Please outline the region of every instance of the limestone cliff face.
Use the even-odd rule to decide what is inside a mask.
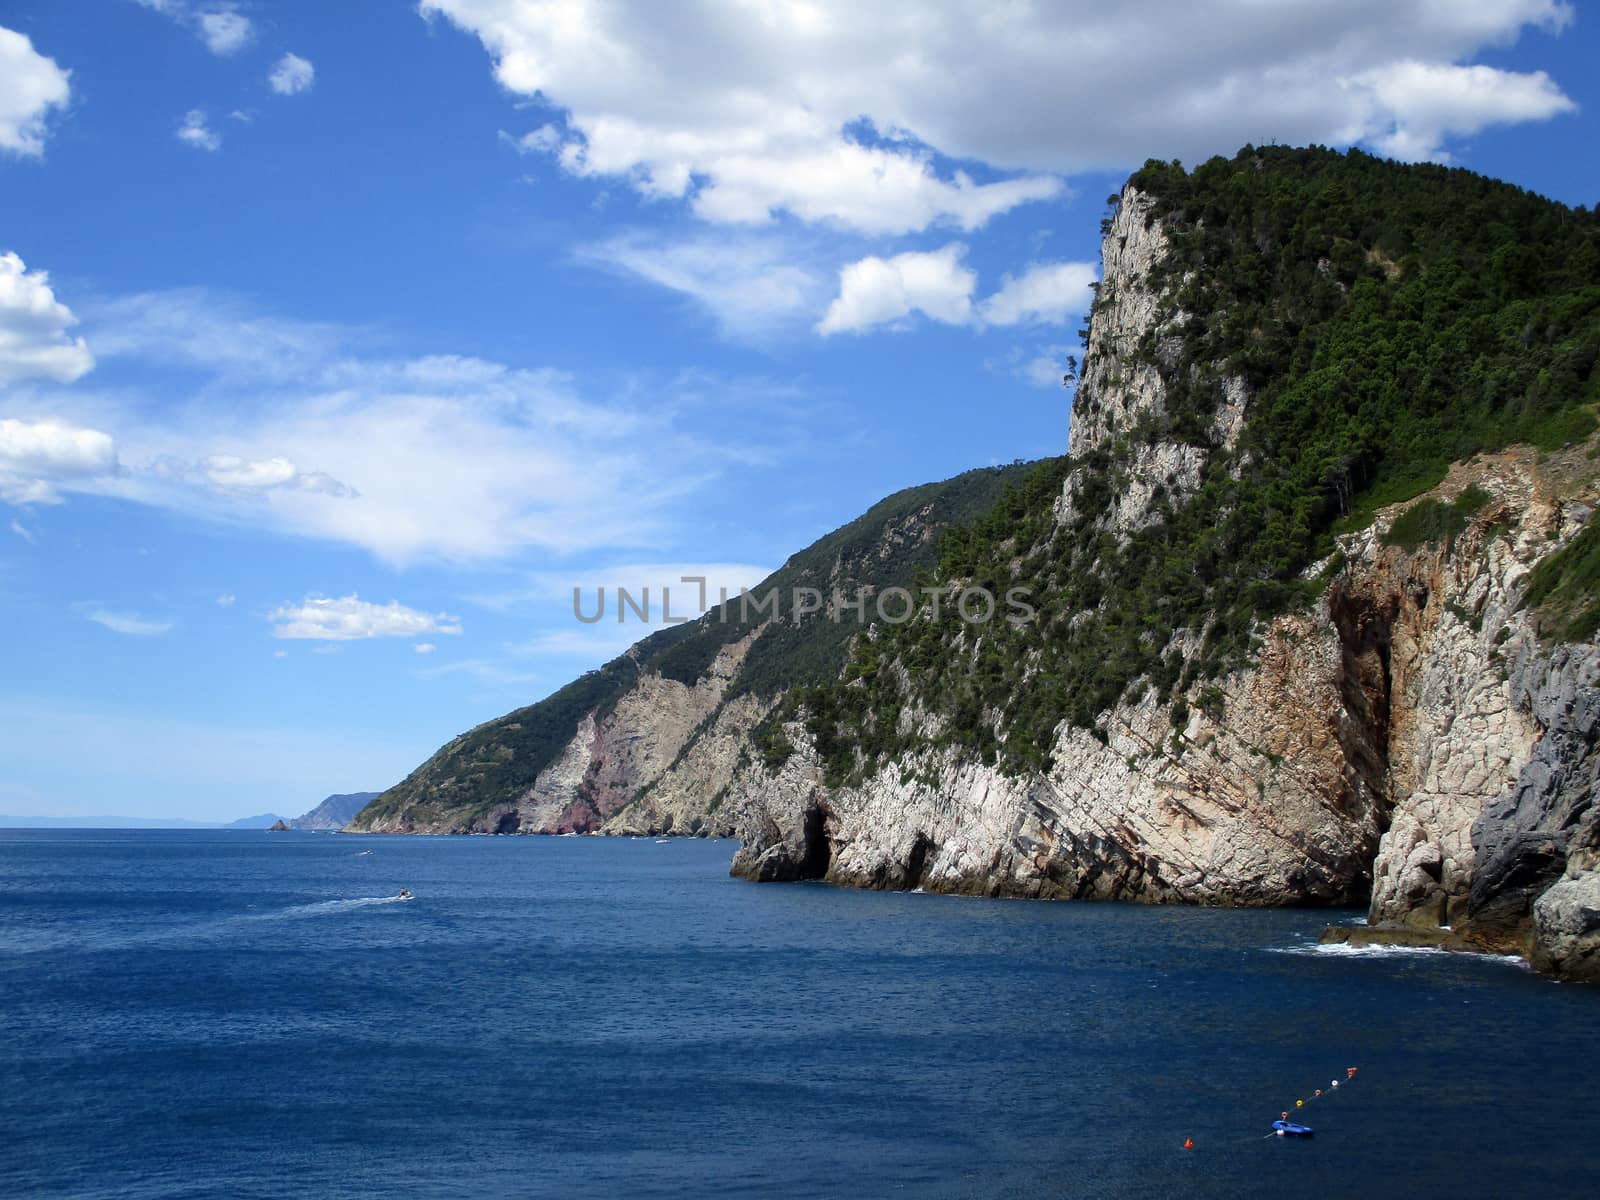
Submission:
[[[1150,691],[1107,712],[1098,731],[1058,726],[1049,772],[1009,776],[941,743],[939,719],[915,710],[901,715],[924,748],[880,768],[862,783],[832,788],[802,722],[786,728],[796,752],[775,773],[749,760],[718,792],[745,843],[733,870],[755,880],[818,878],[859,886],[1043,897],[1081,897],[1217,904],[1369,903],[1373,925],[1453,930],[1478,944],[1525,951],[1543,966],[1570,977],[1600,977],[1600,822],[1594,807],[1600,715],[1600,646],[1547,646],[1521,602],[1534,565],[1569,542],[1599,499],[1586,446],[1550,462],[1523,448],[1458,465],[1428,498],[1450,499],[1474,485],[1492,497],[1457,539],[1411,552],[1384,545],[1383,534],[1407,504],[1383,512],[1370,530],[1343,539],[1344,561],[1313,611],[1273,620],[1250,667],[1190,692],[1181,728]],[[1139,527],[1158,487],[1176,501],[1199,485],[1209,451],[1162,437],[1163,376],[1136,345],[1163,346],[1163,330],[1179,319],[1152,283],[1167,237],[1136,190],[1127,190],[1106,237],[1105,266],[1072,434],[1073,452],[1117,455],[1125,488],[1094,520],[1114,536]],[[1224,378],[1212,444],[1231,447],[1249,414],[1244,383]],[[1067,522],[1079,501],[1070,481],[1056,508]]]
[[[890,764],[860,786],[830,789],[802,724],[787,729],[797,751],[776,774],[751,764],[735,776],[723,802],[745,840],[734,870],[756,880],[823,878],[842,884],[988,894],[1256,905],[1369,902],[1373,925],[1453,930],[1485,946],[1519,950],[1560,974],[1594,978],[1600,961],[1600,813],[1593,804],[1600,767],[1600,646],[1543,647],[1520,598],[1533,564],[1565,543],[1559,506],[1545,493],[1533,452],[1513,451],[1455,469],[1437,492],[1444,497],[1476,484],[1494,497],[1455,544],[1408,553],[1382,545],[1380,535],[1397,510],[1348,543],[1349,560],[1315,611],[1273,621],[1256,664],[1221,681],[1179,729],[1149,695],[1110,712],[1105,743],[1085,729],[1060,728],[1049,773],[1012,778],[944,748]],[[940,727],[918,714],[919,732],[933,745]]]
[[[1124,190],[1103,242],[1103,269],[1070,432],[1070,452],[1076,457],[1099,450],[1118,455],[1120,486],[1108,507],[1096,515],[1098,526],[1123,535],[1155,520],[1157,496],[1179,503],[1199,488],[1209,456],[1206,449],[1168,437],[1163,428],[1168,387],[1161,370],[1172,368],[1180,343],[1176,329],[1189,317],[1167,299],[1171,289],[1156,278],[1169,249],[1169,241],[1148,197],[1131,185]],[[1242,380],[1226,376],[1220,381],[1223,398],[1213,422],[1213,436],[1220,449],[1232,449],[1243,427],[1248,395]],[[1078,504],[1074,477],[1069,478],[1057,510],[1058,520],[1069,522]],[[1137,353],[1148,339],[1154,350],[1150,356]]]
[[[760,630],[724,647],[696,683],[691,686],[655,673],[643,673],[607,713],[587,712],[557,757],[524,792],[464,819],[454,812],[420,819],[409,812],[383,817],[364,826],[370,832],[442,833],[583,833],[597,831],[627,808],[641,791],[652,787],[671,772],[681,778],[679,757],[714,713]],[[682,817],[680,832],[732,833],[725,824],[713,829],[704,796],[697,794],[694,811]],[[714,756],[704,746],[694,759],[701,780],[715,780]],[[647,815],[640,833],[672,830],[671,817],[651,821]],[[747,704],[734,707],[734,713],[765,712],[766,704],[747,696]],[[661,811],[678,815],[687,806],[668,804]],[[624,820],[611,832],[632,830]]]

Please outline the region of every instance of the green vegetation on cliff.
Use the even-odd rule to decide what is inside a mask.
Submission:
[[[1540,609],[1544,631],[1563,641],[1576,641],[1594,637],[1600,630],[1600,525],[1591,524],[1560,551],[1541,562],[1535,570],[1523,603]]]
[[[1326,583],[1306,569],[1333,551],[1333,533],[1368,522],[1376,508],[1412,497],[1441,481],[1449,463],[1520,440],[1550,449],[1593,431],[1600,349],[1600,223],[1594,215],[1464,171],[1396,164],[1361,153],[1249,147],[1189,171],[1152,161],[1130,181],[1149,198],[1172,247],[1155,280],[1174,325],[1117,354],[1156,367],[1166,387],[1165,410],[1068,462],[1043,465],[988,518],[946,539],[939,576],[993,589],[1030,588],[1040,613],[1032,624],[993,621],[976,633],[950,613],[862,638],[842,681],[806,695],[809,720],[835,781],[872,769],[884,754],[916,749],[898,714],[913,701],[943,714],[949,738],[1010,770],[1046,767],[1054,728],[1064,719],[1087,729],[1120,697],[1153,688],[1177,707],[1191,684],[1244,662],[1257,620],[1308,603]],[[1098,519],[1122,486],[1127,453],[1138,441],[1202,446],[1210,456],[1198,492],[1178,504],[1158,491],[1149,522],[1121,539]],[[1249,387],[1248,425],[1232,449],[1218,443],[1212,421],[1231,375]],[[1417,515],[1401,538],[1448,539],[1461,510]],[[1075,497],[1072,520],[1057,524],[1051,511],[1069,474]],[[1089,414],[1112,398],[1084,391],[1075,403]],[[1183,629],[1199,640],[1186,652],[1172,636]],[[898,659],[906,674],[881,668]]]

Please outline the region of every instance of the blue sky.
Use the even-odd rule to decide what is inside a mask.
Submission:
[[[1095,274],[1104,198],[1146,157],[1198,159],[1252,142],[1360,144],[1382,154],[1457,162],[1574,203],[1597,203],[1595,26],[1558,1],[1088,4],[603,3],[574,0],[468,0],[350,5],[185,0],[6,0],[0,4],[0,802],[0,813],[227,818],[261,810],[301,813],[327,793],[389,786],[455,733],[546,694],[645,632],[571,618],[572,587],[660,586],[697,573],[737,588],[894,490],[977,466],[1062,452],[1070,398],[1057,384]]]

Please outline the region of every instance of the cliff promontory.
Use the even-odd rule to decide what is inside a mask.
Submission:
[[[870,604],[862,621],[696,624],[647,641],[587,682],[455,741],[357,818],[366,829],[716,831],[744,840],[733,870],[747,877],[1002,895],[1220,904],[1369,904],[1372,925],[1521,953],[1564,978],[1600,978],[1600,812],[1595,805],[1600,707],[1600,435],[1600,224],[1593,215],[1469,173],[1317,150],[1249,149],[1191,170],[1152,162],[1107,204],[1101,277],[1073,405],[1070,454],[940,502],[938,489],[897,499],[792,562],[810,585],[942,593],[949,601],[895,621]],[[500,782],[508,725],[543,731],[514,788]],[[1027,599],[985,614],[956,602],[966,595]]]

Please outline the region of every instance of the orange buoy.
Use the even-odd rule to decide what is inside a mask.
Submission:
[[[1191,1137],[1186,1139],[1182,1147],[1187,1150],[1195,1148]]]

